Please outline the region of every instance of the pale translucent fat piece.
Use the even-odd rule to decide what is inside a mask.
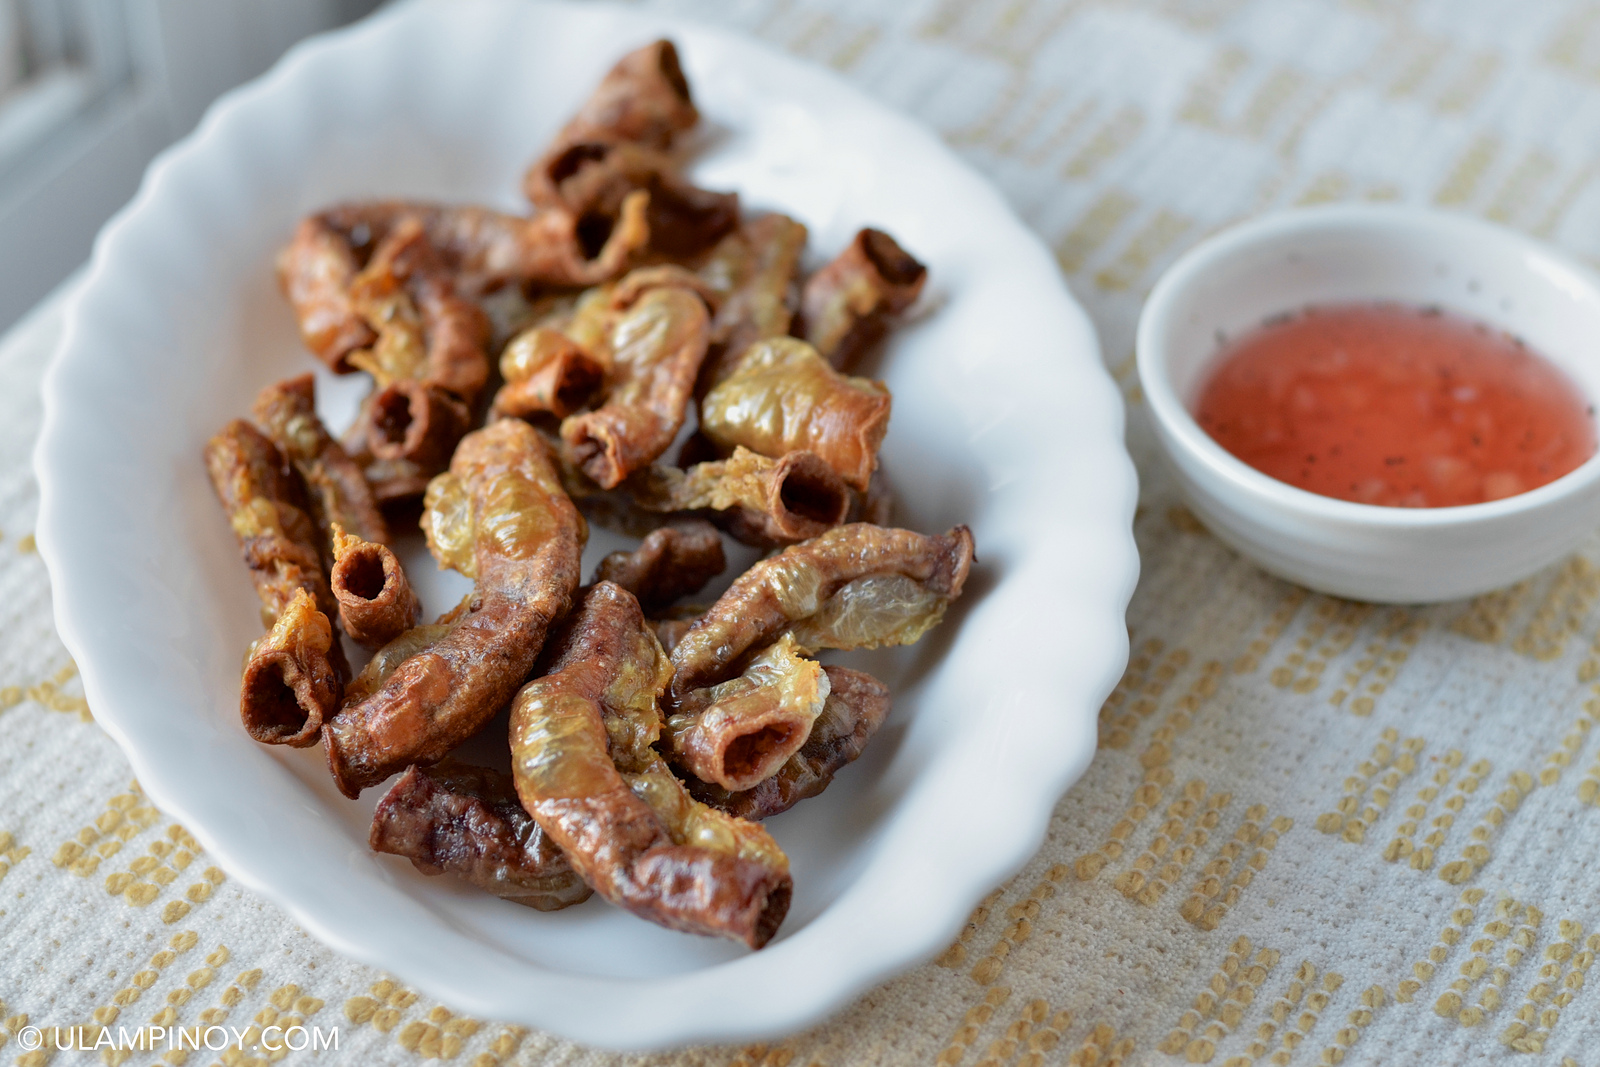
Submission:
[[[701,401],[701,433],[728,450],[740,445],[767,456],[780,457],[791,451],[806,450],[817,453],[855,488],[864,492],[877,465],[877,451],[887,431],[891,401],[887,388],[877,381],[840,374],[807,343],[793,338],[772,338],[749,345],[731,372]]]
[[[656,758],[642,772],[622,774],[632,792],[643,801],[661,818],[675,844],[692,846],[749,860],[775,871],[788,871],[789,859],[768,832],[758,823],[735,817],[695,800],[662,760]]]
[[[424,509],[420,524],[431,552],[441,569],[452,569],[469,578],[476,578],[474,554],[475,532],[470,496],[463,481],[453,473],[447,471],[436,476],[429,482],[424,498]]]
[[[949,598],[902,574],[890,573],[866,576],[847,583],[789,631],[800,647],[812,651],[823,649],[868,649],[914,643],[941,621],[950,602]]]
[[[452,569],[469,578],[477,578],[475,556],[479,534],[488,539],[498,551],[512,559],[530,558],[561,520],[552,501],[566,493],[554,471],[546,465],[535,471],[508,470],[489,481],[475,499],[463,480],[449,470],[431,479],[424,497],[424,509],[420,524],[429,548],[441,569]]]

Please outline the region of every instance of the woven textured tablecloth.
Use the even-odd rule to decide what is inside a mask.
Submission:
[[[1059,805],[1044,848],[1019,877],[994,891],[942,957],[875,990],[823,1026],[771,1045],[616,1058],[494,1021],[466,1018],[318,945],[268,903],[234,886],[185,832],[145,801],[116,747],[95,725],[51,626],[48,581],[30,537],[37,499],[28,456],[39,422],[38,380],[60,328],[59,301],[48,303],[0,346],[0,1062],[248,1063],[264,1053],[23,1053],[24,1026],[337,1024],[341,1051],[287,1057],[356,1064],[513,1063],[1066,1065],[1600,1062],[1600,972],[1588,983],[1600,930],[1600,543],[1519,586],[1466,603],[1408,610],[1331,600],[1268,578],[1213,540],[1177,500],[1150,447],[1133,370],[1132,328],[1143,296],[1165,263],[1211,230],[1268,208],[1338,199],[1398,200],[1475,212],[1538,235],[1590,260],[1600,257],[1600,3],[1548,0],[673,0],[659,6],[740,28],[824,64],[927,122],[994,180],[1048,243],[1095,321],[1130,410],[1130,441],[1145,487],[1136,528],[1145,570],[1129,614],[1134,659],[1100,715],[1101,754]]]

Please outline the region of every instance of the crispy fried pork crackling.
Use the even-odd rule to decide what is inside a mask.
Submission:
[[[447,759],[429,767],[412,766],[380,800],[373,817],[368,843],[374,851],[405,857],[424,875],[452,874],[499,897],[543,911],[554,911],[583,902],[592,892],[568,863],[560,850],[525,811],[517,797],[510,774]]]
[[[773,774],[804,745],[828,695],[830,683],[819,662],[803,657],[792,636],[785,634],[753,658],[740,675],[725,682],[688,693],[668,719],[662,736],[668,759],[697,778],[731,791],[749,790]]]
[[[799,450],[815,452],[858,491],[865,491],[878,462],[878,451],[888,427],[892,397],[881,382],[839,374],[808,343],[792,338],[774,338],[755,342],[738,358],[730,373],[705,395],[700,404],[700,432],[726,451],[740,445],[775,459]]]
[[[632,298],[611,321],[607,341],[610,366],[605,403],[598,409],[565,418],[560,433],[573,462],[605,490],[616,487],[631,473],[655,460],[670,446],[684,422],[687,406],[709,339],[709,312],[705,301],[696,288],[654,268],[646,268],[663,283],[641,290],[624,278],[618,287],[624,299]]]
[[[892,317],[906,310],[916,301],[926,280],[926,268],[886,233],[871,228],[860,230],[844,252],[806,281],[801,298],[799,333],[836,367],[849,367],[861,354],[878,343],[887,331]]]
[[[841,526],[759,562],[743,574],[679,642],[671,655],[675,670],[670,693],[675,706],[693,691],[731,678],[747,653],[770,643],[787,630],[793,633],[800,646],[813,651],[823,648],[869,648],[913,642],[941,619],[948,604],[960,595],[973,559],[973,538],[965,525],[934,536],[858,523]]]
[[[504,418],[463,438],[445,478],[459,485],[470,539],[470,573],[476,583],[470,607],[442,639],[406,660],[368,697],[346,705],[324,726],[324,741],[331,770],[342,791],[352,797],[411,763],[436,761],[483,726],[513,695],[534,664],[552,620],[565,611],[576,588],[586,527],[564,491],[542,440],[528,424]]]
[[[820,794],[840,769],[858,757],[891,708],[888,687],[867,673],[833,665],[825,668],[831,687],[822,712],[813,724],[806,742],[777,772],[746,791],[734,792],[697,779],[686,782],[691,793],[697,800],[741,818],[758,821],[786,811],[800,801]]]
[[[546,674],[528,683],[518,694],[512,710],[511,745],[517,792],[524,805],[590,886],[608,901],[671,929],[734,939],[758,949],[770,939],[786,913],[792,888],[787,859],[761,827],[694,802],[652,747],[662,726],[657,700],[672,671],[631,593],[604,581],[589,590],[565,625]]]
[[[334,565],[331,575],[332,592],[339,605],[339,619],[344,631],[356,642],[370,649],[380,648],[416,625],[420,614],[420,603],[411,587],[398,558],[387,546],[345,533],[342,527],[336,526],[334,533]]]
[[[325,558],[332,561],[333,527],[338,526],[364,540],[387,545],[390,534],[360,466],[329,433],[315,412],[315,378],[309,373],[270,386],[258,395],[251,410],[255,419],[300,474],[308,490],[308,504],[323,538]]]
[[[325,719],[335,712],[343,694],[343,681],[349,670],[340,651],[337,664],[330,658],[338,640],[326,615],[316,607],[313,596],[302,587],[277,619],[269,633],[256,644],[248,658],[241,683],[240,713],[248,733],[259,742],[304,747],[315,744]]]
[[[653,613],[666,608],[682,597],[697,592],[726,568],[726,560],[721,539],[715,527],[700,519],[681,519],[648,533],[637,550],[614,552],[606,556],[597,567],[592,582],[610,581],[632,593],[646,613]]]
[[[853,495],[837,472],[812,451],[793,451],[776,460],[739,446],[728,459],[701,462],[685,470],[659,463],[635,474],[627,484],[637,505],[648,510],[673,512],[709,509],[722,513],[718,519],[738,541],[762,547],[777,547],[808,539],[845,520]]]

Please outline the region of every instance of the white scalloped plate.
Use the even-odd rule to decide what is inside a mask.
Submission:
[[[240,881],[273,900],[320,939],[466,1012],[545,1028],[582,1042],[624,1049],[763,1037],[802,1027],[949,943],[975,901],[1022,866],[1040,845],[1054,803],[1093,757],[1096,711],[1126,661],[1125,609],[1138,569],[1130,528],[1136,479],[1121,442],[1122,411],[1087,319],[1068,294],[1049,255],[991,188],[928,133],[823,72],[730,34],[631,9],[484,0],[422,0],[297,48],[264,78],[218,101],[196,133],[152,163],[137,198],[103,230],[45,387],[45,426],[35,457],[43,497],[37,538],[54,583],[56,619],[99,721],[122,745],[145,789]],[[517,205],[520,171],[620,53],[661,34],[676,39],[708,127],[696,178],[807,222],[815,258],[830,256],[864,223],[884,226],[931,266],[931,309],[897,334],[877,368],[896,396],[884,463],[901,500],[900,523],[930,532],[969,522],[981,563],[947,623],[917,647],[860,658],[895,689],[895,707],[879,738],[825,794],[768,824],[792,858],[797,893],[780,937],[760,953],[658,929],[595,900],[552,916],[523,909],[366,850],[366,823],[380,789],[351,804],[334,792],[319,754],[258,747],[237,724],[240,656],[259,630],[254,596],[199,460],[201,443],[268,382],[311,367],[272,279],[272,257],[300,215],[341,198],[399,195]],[[349,410],[352,385],[323,377],[325,408]],[[447,604],[448,583],[429,580],[423,598]]]

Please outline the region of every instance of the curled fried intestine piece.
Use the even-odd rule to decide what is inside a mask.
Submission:
[[[706,394],[700,405],[700,432],[726,451],[739,445],[775,458],[800,449],[817,453],[855,489],[865,491],[878,462],[878,450],[887,431],[892,397],[881,382],[839,374],[806,343],[792,338],[773,338],[755,342],[739,357],[731,373]]]
[[[695,803],[652,747],[662,725],[656,700],[672,671],[633,597],[615,584],[602,582],[588,590],[547,657],[549,672],[523,686],[513,705],[510,736],[516,789],[523,805],[567,855],[569,862],[601,896],[637,915],[676,930],[732,938],[757,949],[771,939],[786,913],[792,889],[787,858],[762,828]]]
[[[636,502],[644,509],[662,511],[688,511],[709,508],[725,514],[720,519],[738,541],[764,547],[787,545],[813,537],[845,520],[853,496],[841,477],[817,455],[808,451],[793,451],[776,460],[739,446],[728,459],[699,463],[685,471],[659,463],[634,475],[628,483]]]
[[[297,316],[306,346],[334,371],[346,374],[358,368],[370,371],[382,386],[398,379],[417,379],[469,399],[481,390],[488,377],[487,345],[491,327],[479,305],[460,296],[420,213],[406,213],[400,204],[375,227],[359,221],[359,208],[335,209],[303,220],[277,262],[280,282]],[[371,251],[363,267],[355,239],[356,230]]]
[[[408,858],[419,872],[429,875],[452,874],[499,897],[543,911],[554,911],[583,902],[592,892],[567,862],[562,852],[522,807],[509,774],[448,759],[426,768],[413,765],[377,803],[369,835],[369,846],[375,851]]]
[[[378,389],[365,401],[359,417],[366,430],[367,451],[377,460],[408,461],[421,472],[430,476],[446,468],[458,442],[470,426],[471,412],[467,404],[445,390],[416,381],[400,380]]]
[[[889,688],[867,673],[838,666],[824,668],[831,687],[823,709],[816,719],[804,745],[773,774],[749,790],[735,792],[695,779],[686,783],[691,795],[701,802],[740,818],[759,821],[787,810],[800,801],[822,793],[839,769],[857,759],[890,710]]]
[[[626,54],[611,68],[584,104],[524,176],[523,189],[529,200],[541,210],[561,210],[580,216],[589,212],[614,214],[626,193],[674,176],[676,167],[666,152],[679,132],[693,127],[699,119],[673,43],[663,39]]]
[[[330,769],[342,791],[351,798],[408,764],[437,760],[479,729],[506,703],[534,664],[551,621],[565,611],[577,585],[585,525],[563,490],[541,439],[527,423],[505,418],[464,437],[445,476],[460,486],[470,538],[471,567],[476,583],[469,609],[442,638],[404,661],[367,697],[344,705],[323,728]]]
[[[259,742],[304,747],[315,744],[325,718],[333,714],[343,694],[342,673],[349,668],[335,665],[329,655],[338,643],[331,624],[308,591],[301,587],[277,619],[269,633],[256,644],[247,660],[241,684],[240,715],[248,734]]]
[[[649,195],[647,215],[650,251],[672,258],[689,258],[704,252],[736,226],[739,216],[738,195],[700,189],[679,176],[677,163],[664,152],[622,141],[587,140],[556,147],[529,169],[523,186],[530,200],[540,209],[564,212],[576,218],[611,220],[614,226],[628,194],[641,190]]]
[[[700,269],[700,274],[722,298],[713,321],[710,350],[699,377],[698,394],[703,394],[729,374],[746,348],[757,340],[789,334],[794,312],[795,275],[807,240],[806,226],[786,216],[772,212],[744,223],[717,245]]]
[[[604,367],[567,336],[557,330],[545,327],[533,327],[520,333],[509,342],[500,359],[500,369],[506,383],[495,395],[492,411],[495,416],[507,415],[521,417],[543,412],[562,418],[581,408],[603,381]]]
[[[270,627],[302,588],[311,594],[318,609],[331,616],[338,612],[321,565],[320,538],[308,511],[303,487],[276,444],[244,420],[234,420],[208,442],[203,453],[210,478],[235,534],[262,605],[263,624]]]
[[[556,286],[592,286],[621,275],[649,242],[649,193],[640,189],[625,196],[617,217],[577,216],[563,210],[543,211],[532,217],[517,216],[474,205],[447,205],[410,201],[375,201],[340,205],[307,220],[332,232],[352,247],[380,241],[400,222],[410,217],[420,221],[431,247],[437,251],[458,289],[468,296],[510,283],[532,283]],[[286,273],[297,264],[291,256],[289,268],[279,267]],[[286,255],[297,252],[297,242]]]
[[[616,488],[630,473],[650,463],[669,447],[684,422],[687,405],[708,342],[709,314],[704,298],[688,286],[662,285],[646,289],[612,320],[605,345],[610,360],[609,385],[604,404],[596,410],[565,418],[560,433],[573,463],[604,489]]]
[[[591,582],[611,581],[633,594],[647,614],[664,609],[682,597],[696,592],[727,567],[721,539],[715,527],[703,520],[688,519],[677,521],[654,530],[644,538],[638,549],[631,552],[619,551],[607,555],[597,567]]]
[[[906,310],[916,301],[927,278],[926,268],[883,231],[868,228],[860,230],[845,251],[807,280],[802,292],[798,333],[836,367],[847,367],[885,335],[890,317]]]
[[[731,791],[749,790],[773,774],[804,745],[829,693],[829,680],[818,662],[802,657],[792,637],[786,634],[753,658],[736,678],[684,695],[664,726],[663,743],[669,760],[698,778]]]
[[[584,104],[555,139],[557,146],[587,140],[626,141],[661,150],[670,146],[677,133],[695,126],[699,118],[673,42],[662,39],[627,53],[613,65]]]
[[[346,354],[344,362],[372,372],[380,387],[399,381],[414,380],[470,401],[481,391],[490,374],[486,349],[492,330],[487,316],[475,302],[459,297],[438,251],[431,242],[419,217],[405,215],[377,245],[370,261],[351,283],[351,304],[379,334],[371,350]]]
[[[967,526],[956,526],[944,535],[926,536],[910,531],[850,523],[758,562],[742,575],[682,639],[671,654],[675,669],[671,695],[674,702],[730,676],[749,650],[769,644],[786,630],[793,632],[800,646],[812,651],[824,648],[866,648],[913,642],[940,620],[947,605],[960,595],[973,558],[973,540]]]
[[[298,471],[307,487],[309,506],[327,547],[323,554],[331,563],[332,529],[339,525],[362,539],[385,544],[389,542],[389,531],[359,464],[353,460],[327,430],[315,412],[315,378],[310,373],[269,386],[256,397],[252,410],[255,419]]]
[[[346,534],[341,527],[335,526],[333,545],[335,560],[331,575],[332,592],[339,605],[339,618],[344,631],[354,640],[371,650],[384,646],[405,631],[415,626],[420,615],[420,604],[394,552],[384,545]]]

